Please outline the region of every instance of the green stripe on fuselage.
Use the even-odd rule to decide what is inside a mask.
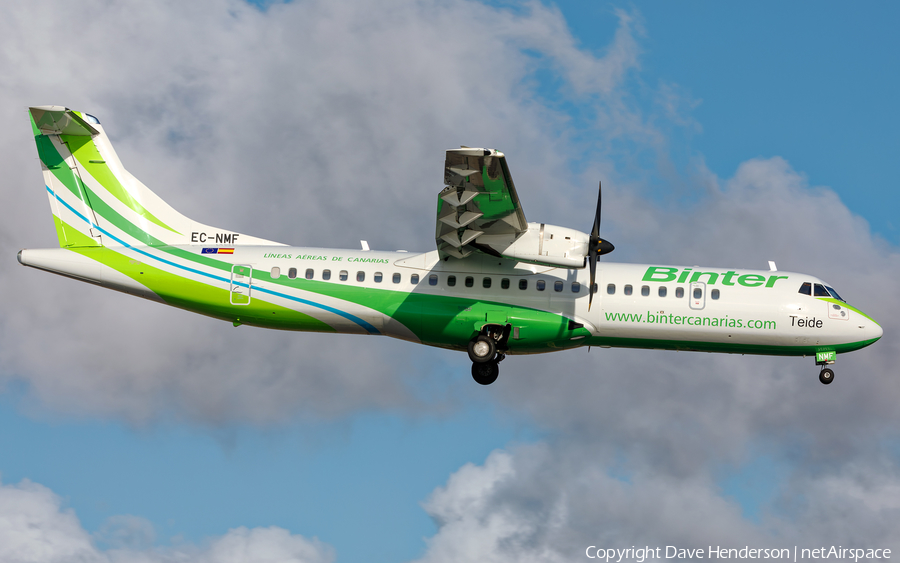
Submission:
[[[834,351],[838,353],[845,353],[857,350],[873,344],[879,339],[873,339],[849,343],[826,345],[792,346],[782,346],[747,344],[739,344],[724,342],[709,342],[640,338],[629,338],[598,336],[592,336],[585,344],[592,346],[597,346],[685,351],[711,352],[782,356],[815,356],[817,352],[828,351]]]
[[[509,323],[519,328],[519,339],[509,337],[509,353],[545,352],[581,346],[590,334],[585,328],[568,330],[569,319],[561,315],[532,308],[511,305],[506,303],[451,296],[393,290],[357,287],[343,282],[321,281],[301,279],[271,279],[267,272],[260,271],[259,277],[281,285],[332,297],[373,309],[399,322],[408,328],[425,344],[446,348],[465,349],[473,336],[486,322]]]
[[[268,302],[254,295],[250,304],[241,306],[230,305],[229,290],[183,277],[131,258],[109,247],[77,247],[69,249],[107,266],[138,282],[152,291],[170,305],[226,321],[277,329],[319,332],[336,332],[330,325],[306,314]],[[75,232],[79,236],[88,238],[70,227],[66,232]]]
[[[861,315],[876,324],[878,324],[874,319],[865,313],[858,309],[846,303],[833,298],[828,298],[820,297],[816,299],[823,301],[831,303],[837,304]]]

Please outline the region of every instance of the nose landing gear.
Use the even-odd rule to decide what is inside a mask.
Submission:
[[[481,332],[468,343],[468,356],[473,363],[471,372],[474,380],[481,385],[489,385],[495,381],[499,374],[499,362],[505,359],[506,342],[510,332],[510,325],[502,326],[488,325],[483,327]]]
[[[822,366],[819,377],[821,383],[827,385],[833,382],[835,376],[834,371],[826,366],[834,364],[836,359],[836,353],[833,351],[829,351],[825,352],[818,352],[816,356],[816,364]]]

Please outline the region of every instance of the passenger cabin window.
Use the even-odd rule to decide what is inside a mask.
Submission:
[[[429,285],[433,286],[437,285],[438,281],[438,276],[435,274],[431,274],[429,277]]]
[[[577,281],[573,281],[571,285],[571,289],[572,293],[580,293],[581,288],[581,284]]]
[[[290,268],[288,271],[288,277],[291,279],[295,279],[297,276],[297,269],[295,268]]]
[[[701,299],[702,297],[702,289],[698,287],[693,289],[693,298],[696,299]]]
[[[683,298],[684,296],[684,288],[682,287],[677,287],[675,293],[675,297],[678,298]]]
[[[822,284],[814,284],[814,296],[819,297],[830,297],[830,295]]]
[[[803,285],[800,286],[800,292],[804,295],[812,295],[812,284],[808,282],[803,282]]]
[[[519,282],[518,286],[520,290],[526,290],[528,286],[528,280],[526,279],[520,279]]]
[[[710,294],[711,299],[716,300],[718,300],[720,296],[720,290],[718,289],[713,289]]]
[[[312,269],[307,269],[305,272],[305,278],[310,280],[313,279],[314,275],[314,270]]]
[[[650,290],[649,286],[642,286],[641,291],[641,295],[644,296],[649,296],[650,292]]]
[[[392,277],[392,282],[395,284],[399,284],[401,281],[401,274],[399,273],[394,273]]]
[[[358,271],[356,277],[357,282],[361,282],[365,281],[365,272],[363,271]]]
[[[483,287],[487,289],[491,287],[492,283],[492,279],[489,277],[484,277],[483,280]]]
[[[452,275],[449,275],[447,279],[447,285],[451,287],[452,287],[456,285],[456,276]]]
[[[474,278],[470,276],[467,276],[464,283],[467,288],[470,288],[474,286]]]
[[[623,291],[626,296],[628,296],[632,295],[633,291],[633,286],[629,284],[624,286]]]
[[[375,283],[381,283],[383,279],[383,275],[382,272],[376,272],[374,275],[374,279]]]
[[[347,281],[348,279],[348,271],[344,270],[343,270],[339,272],[339,277],[340,281]]]
[[[410,278],[410,283],[415,285],[419,283],[419,275],[417,274],[412,274]]]
[[[536,289],[539,291],[544,291],[546,287],[546,283],[545,280],[541,279],[536,282]]]
[[[615,294],[616,289],[615,284],[608,284],[607,289],[607,293],[611,295]]]
[[[330,280],[331,274],[330,270],[326,270],[323,270],[322,277],[323,280]]]
[[[596,283],[595,282],[592,286],[591,291],[592,294],[597,294],[599,290],[599,285]]]
[[[501,281],[501,289],[509,289],[510,285],[510,280],[507,278],[502,278]]]
[[[562,292],[564,288],[564,282],[560,280],[558,280],[554,282],[554,291],[557,292]]]
[[[276,266],[272,267],[271,271],[271,275],[270,273],[272,279],[276,279],[280,277],[281,273],[280,271],[280,267]]]
[[[659,297],[666,297],[667,295],[667,287],[665,286],[660,286],[658,289],[658,293]]]

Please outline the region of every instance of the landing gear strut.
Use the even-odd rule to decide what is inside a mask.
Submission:
[[[511,329],[510,325],[503,326],[491,325],[486,325],[477,336],[468,343],[468,354],[472,364],[472,378],[481,385],[489,385],[495,381],[499,374],[499,362],[505,359],[506,342]]]

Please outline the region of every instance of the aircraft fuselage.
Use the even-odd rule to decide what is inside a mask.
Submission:
[[[864,313],[835,298],[798,293],[803,283],[826,285],[812,276],[791,272],[601,262],[597,275],[597,291],[589,311],[587,269],[563,269],[479,255],[462,260],[441,261],[436,251],[424,253],[362,251],[278,246],[236,246],[232,248],[185,245],[181,246],[23,250],[19,258],[23,264],[91,282],[234,323],[287,330],[384,335],[444,348],[462,350],[485,325],[510,325],[507,354],[539,353],[584,346],[623,347],[810,356],[822,351],[847,352],[864,347],[881,337],[881,327]]]

